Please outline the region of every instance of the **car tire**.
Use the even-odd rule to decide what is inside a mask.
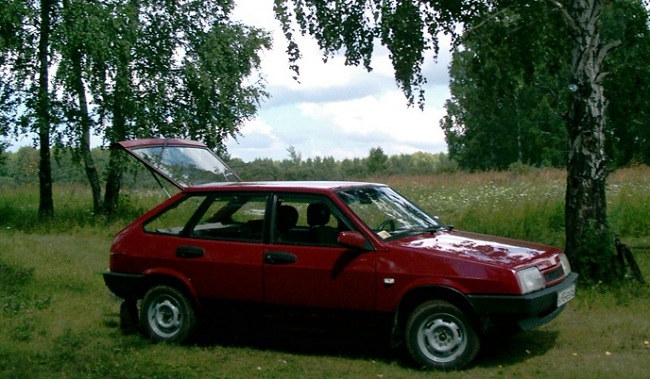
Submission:
[[[142,328],[145,334],[154,342],[161,342],[180,343],[184,341],[188,338],[195,328],[197,323],[194,308],[186,296],[176,288],[164,285],[152,287],[145,295],[141,307],[141,318]]]
[[[411,313],[407,321],[405,333],[405,340],[408,351],[412,358],[424,368],[449,369],[461,369],[465,367],[475,358],[480,346],[480,341],[473,325],[465,314],[457,307],[445,301],[436,300],[422,303]]]

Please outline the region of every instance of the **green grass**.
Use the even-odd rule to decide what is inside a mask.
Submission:
[[[56,219],[45,226],[37,221],[36,188],[26,188],[16,192],[0,190],[0,378],[453,378],[647,378],[650,367],[650,288],[629,281],[616,288],[579,288],[578,295],[559,318],[541,328],[506,339],[494,338],[487,342],[474,365],[463,372],[423,372],[416,369],[401,350],[392,351],[371,338],[363,339],[353,335],[290,333],[269,330],[245,334],[214,334],[196,346],[176,346],[150,343],[135,335],[123,335],[119,330],[119,302],[104,286],[101,275],[108,265],[108,252],[112,235],[140,212],[161,200],[157,195],[132,193],[127,199],[128,210],[113,220],[98,219],[90,214],[89,196],[83,188],[55,188]],[[563,172],[543,170],[529,173],[449,174],[434,177],[390,178],[384,180],[431,211],[459,228],[562,245],[563,241]],[[638,167],[615,172],[610,178],[608,205],[611,226],[633,250],[646,278],[650,280],[650,227],[646,216],[650,214],[650,168]]]

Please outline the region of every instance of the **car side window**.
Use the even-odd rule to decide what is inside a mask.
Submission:
[[[173,206],[166,209],[163,213],[159,214],[147,222],[144,226],[145,231],[151,233],[173,235],[179,235],[183,230],[190,219],[205,200],[207,196],[187,196]]]
[[[252,196],[244,195],[219,195],[214,197],[204,213],[190,233],[190,237],[201,238],[258,242],[262,242],[265,215],[267,200],[267,196],[259,195]]]
[[[274,210],[273,237],[274,243],[332,246],[339,246],[337,241],[340,231],[350,230],[348,225],[328,202],[321,198],[309,197],[280,196]]]

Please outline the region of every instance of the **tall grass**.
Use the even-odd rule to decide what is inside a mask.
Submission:
[[[460,229],[523,239],[560,246],[564,244],[564,198],[566,182],[565,171],[557,169],[532,169],[513,172],[488,172],[471,174],[458,172],[427,176],[399,176],[375,179],[389,184],[418,203],[429,212]],[[54,186],[55,219],[51,222],[43,222],[38,220],[38,188],[34,186],[14,188],[0,188],[0,228],[14,228],[24,231],[59,232],[87,230],[115,231],[164,199],[164,193],[155,190],[139,191],[122,191],[120,212],[110,219],[93,213],[89,188],[77,185]],[[639,245],[650,247],[650,168],[645,165],[617,170],[609,176],[608,183],[608,219],[612,232]]]
[[[631,241],[635,245],[641,248],[650,249],[650,170],[645,166],[637,166],[618,171],[609,179],[608,194],[608,213],[610,226],[613,232]]]
[[[166,196],[160,191],[121,191],[119,212],[110,218],[103,215],[94,213],[91,195],[89,188],[81,185],[55,185],[53,191],[53,199],[55,207],[54,219],[50,220],[40,220],[38,216],[39,202],[39,192],[36,186],[31,185],[16,188],[0,187],[0,228],[11,228],[28,232],[36,232],[55,233],[59,232],[86,233],[103,232],[108,231],[113,233],[146,211],[162,201]]]
[[[382,178],[388,183],[415,201],[428,211],[438,216],[444,221],[461,229],[534,241],[562,247],[564,243],[564,200],[566,184],[566,172],[558,169],[531,169],[524,172],[451,173],[425,177],[400,177]],[[608,221],[612,232],[634,247],[650,248],[650,168],[645,165],[617,170],[609,176],[607,190]]]
[[[647,378],[650,367],[650,288],[626,281],[618,288],[580,288],[578,295],[559,318],[539,329],[509,338],[488,340],[475,364],[464,372],[422,372],[413,367],[403,350],[394,351],[366,336],[260,330],[206,334],[206,339],[193,347],[152,344],[138,336],[121,334],[118,327],[120,302],[105,288],[101,275],[108,265],[108,252],[112,235],[137,215],[161,201],[159,194],[129,193],[125,200],[123,213],[110,220],[92,215],[89,194],[83,187],[55,187],[55,220],[45,224],[38,221],[37,188],[28,187],[13,191],[0,189],[0,377],[13,378],[384,378],[614,378]],[[384,180],[431,212],[459,228],[561,245],[563,241],[564,172],[557,170],[532,170],[524,173],[449,174],[427,177],[391,177]],[[608,192],[609,221],[613,230],[632,246],[646,279],[650,279],[650,257],[647,250],[650,227],[647,217],[650,213],[650,169],[642,166],[617,171],[610,176]]]
[[[453,173],[423,178],[391,178],[387,180],[401,192],[410,197],[428,211],[438,216],[445,222],[451,224],[460,229],[529,240],[556,245],[563,245],[564,212],[563,210],[564,182],[563,172],[556,170],[535,170],[525,175],[508,172],[494,172],[470,174],[462,173]]]

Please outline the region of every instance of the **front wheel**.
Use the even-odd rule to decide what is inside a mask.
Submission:
[[[142,302],[141,311],[141,321],[145,332],[154,342],[162,342],[181,343],[191,334],[196,325],[196,317],[192,305],[184,294],[177,289],[169,286],[161,285],[152,288],[146,293]]]
[[[480,344],[478,336],[474,328],[462,311],[455,306],[445,301],[429,301],[420,305],[412,312],[407,321],[405,335],[406,345],[410,354],[415,361],[426,368],[449,369],[461,369],[470,363],[475,357],[478,352]]]

